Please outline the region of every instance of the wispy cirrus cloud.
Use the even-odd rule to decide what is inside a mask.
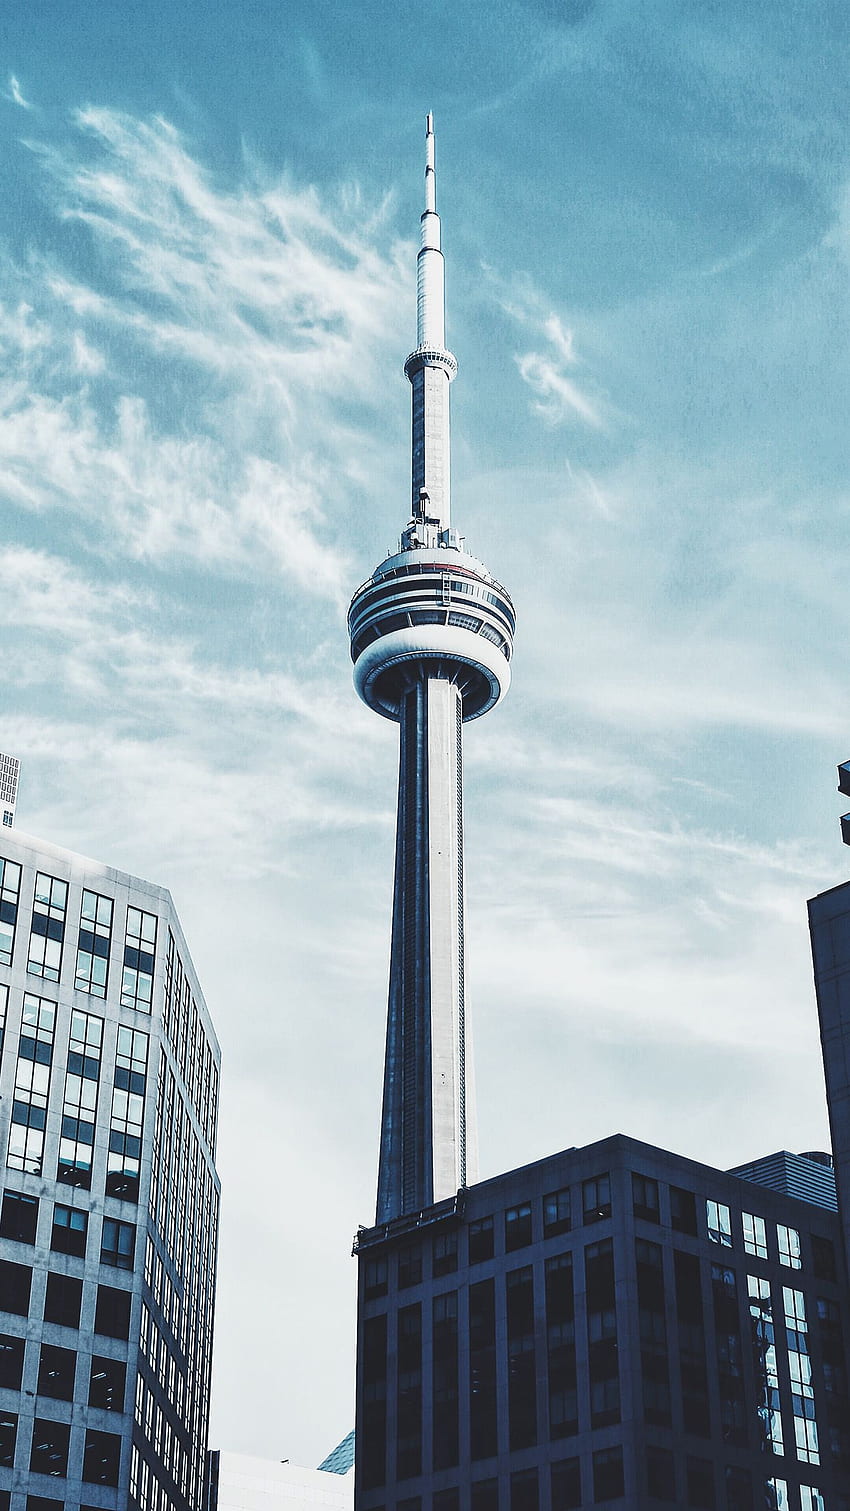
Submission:
[[[575,332],[551,306],[543,292],[534,286],[528,278],[518,278],[507,284],[491,267],[485,267],[485,276],[495,301],[503,313],[535,343],[533,348],[515,354],[514,359],[521,378],[535,396],[532,402],[532,411],[552,426],[572,421],[582,423],[594,429],[603,429],[605,424],[605,405],[588,376],[582,384],[577,376],[587,368],[577,349]]]
[[[378,251],[385,210],[363,205],[355,188],[324,201],[317,190],[249,168],[235,188],[214,183],[176,130],[161,117],[143,121],[108,109],[89,108],[76,114],[77,135],[59,145],[33,141],[59,222],[88,232],[82,252],[78,236],[50,256],[0,264],[0,345],[9,357],[0,387],[0,447],[6,500],[20,508],[69,511],[86,522],[89,549],[159,562],[194,558],[224,574],[273,573],[304,591],[343,603],[346,560],[334,540],[330,517],[338,499],[357,497],[374,474],[374,455],[397,304],[407,281],[396,250]]]
[[[9,75],[7,90],[4,93],[4,97],[12,103],[27,111],[31,111],[35,108],[32,103],[24,97],[19,81],[13,73]]]

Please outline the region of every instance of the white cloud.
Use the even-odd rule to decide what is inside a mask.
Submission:
[[[373,474],[371,463],[396,335],[396,311],[407,290],[398,254],[376,250],[384,226],[381,207],[363,207],[352,190],[325,202],[315,189],[253,173],[235,189],[218,186],[193,158],[178,132],[160,117],[143,122],[110,110],[89,108],[77,115],[81,137],[56,145],[35,144],[60,218],[84,224],[90,235],[91,278],[83,270],[86,259],[34,256],[27,265],[0,264],[0,343],[16,353],[0,386],[0,451],[6,500],[20,508],[71,511],[86,522],[89,549],[159,562],[200,561],[224,575],[271,574],[342,606],[349,568],[333,539],[328,518],[340,500],[359,497]]]
[[[34,108],[32,104],[24,98],[18,79],[15,75],[9,74],[8,91],[5,97],[13,103],[28,111],[32,111]]]

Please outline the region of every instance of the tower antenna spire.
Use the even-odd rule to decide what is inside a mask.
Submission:
[[[420,245],[417,258],[417,345],[404,366],[412,388],[412,519],[442,531],[450,525],[450,439],[449,384],[457,372],[457,361],[445,345],[444,260],[441,245],[441,226],[436,204],[435,137],[432,111],[426,115],[425,206],[420,219]]]

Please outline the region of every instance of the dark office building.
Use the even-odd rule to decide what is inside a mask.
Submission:
[[[850,1421],[847,1294],[831,1173],[821,1157],[774,1155],[737,1173],[717,1171],[619,1135],[581,1149],[573,1149],[470,1188],[455,1198],[359,1233],[360,1298],[358,1343],[357,1500],[359,1511],[556,1511],[602,1504],[631,1509],[669,1505],[732,1511],[850,1511]]]

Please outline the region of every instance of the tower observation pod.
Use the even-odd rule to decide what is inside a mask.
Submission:
[[[464,539],[450,525],[450,454],[449,387],[458,365],[444,343],[444,266],[437,209],[433,117],[429,113],[426,126],[425,206],[417,262],[417,344],[404,366],[412,391],[412,514],[395,553],[382,562],[354,595],[348,615],[356,691],[371,709],[400,725],[400,756],[388,1016],[376,1222],[383,1223],[449,1197],[477,1179],[477,1143],[470,1083],[470,1047],[464,1007],[464,918],[462,792],[462,725],[488,712],[508,691],[515,619],[510,595],[466,549]]]

